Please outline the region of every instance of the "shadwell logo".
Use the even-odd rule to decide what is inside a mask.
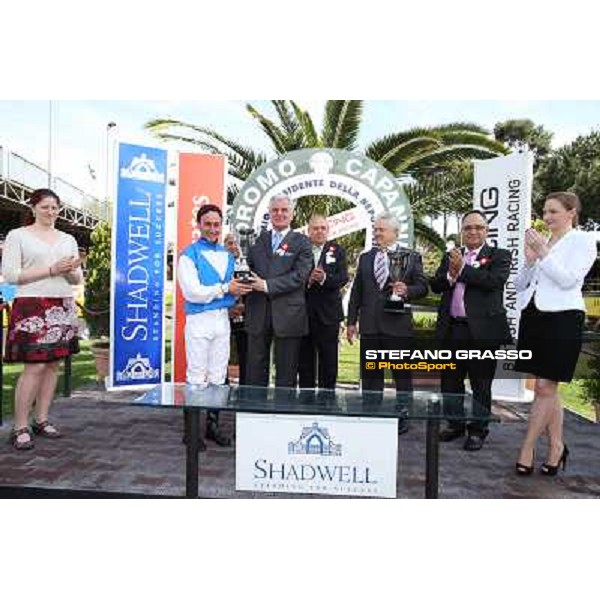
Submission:
[[[311,426],[307,427],[303,427],[300,437],[297,441],[292,441],[288,443],[288,454],[335,456],[342,456],[342,445],[334,443],[330,436],[327,428],[320,427],[318,422],[313,422]]]
[[[125,368],[121,371],[117,371],[116,381],[141,381],[158,378],[159,374],[159,369],[154,369],[152,366],[148,357],[143,357],[139,352],[136,357],[129,359]]]
[[[125,167],[121,168],[121,177],[129,179],[134,179],[158,183],[164,183],[165,179],[165,174],[158,171],[155,164],[154,160],[147,157],[145,153],[143,153],[139,156],[132,157],[129,167]]]

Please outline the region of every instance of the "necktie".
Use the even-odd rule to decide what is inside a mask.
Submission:
[[[319,263],[320,258],[322,251],[322,247],[320,246],[313,246],[313,254],[314,266],[317,267]]]
[[[457,282],[455,285],[451,302],[450,313],[452,317],[466,317],[466,314],[464,304],[464,300],[465,284],[462,282]],[[467,251],[465,255],[465,261],[467,265],[472,265],[478,251]]]
[[[375,256],[374,269],[374,273],[376,281],[381,291],[383,289],[387,280],[389,275],[387,262],[384,250],[379,250]]]
[[[272,251],[275,252],[275,251],[279,246],[281,239],[281,235],[280,233],[276,231],[272,231]]]

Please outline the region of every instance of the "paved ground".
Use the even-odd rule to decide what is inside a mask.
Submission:
[[[70,399],[57,399],[52,412],[52,419],[62,427],[66,437],[59,440],[38,439],[32,452],[16,452],[5,442],[0,447],[0,486],[31,486],[45,488],[92,490],[98,492],[182,496],[185,488],[185,449],[181,442],[182,416],[180,411],[101,402],[101,392],[90,389],[76,391]],[[571,451],[567,471],[552,479],[538,475],[528,478],[519,478],[512,471],[519,444],[525,430],[523,407],[519,405],[496,404],[493,410],[503,418],[501,423],[492,425],[491,433],[483,450],[474,454],[462,450],[460,440],[441,445],[440,460],[440,498],[600,498],[600,427],[569,413],[565,417],[565,436]],[[235,491],[235,448],[220,448],[209,442],[208,450],[200,455],[200,497],[239,498],[265,497],[270,495]],[[398,498],[423,498],[425,465],[425,424],[414,423],[410,431],[399,438]],[[234,415],[223,415],[225,430],[233,433]],[[0,439],[7,439],[11,423],[6,423],[0,430]],[[307,495],[273,494],[274,497],[305,497]],[[545,453],[545,446],[539,445],[540,463]]]

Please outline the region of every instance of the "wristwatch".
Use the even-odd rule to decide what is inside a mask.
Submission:
[[[228,283],[224,283],[220,285],[220,288],[223,296],[229,292],[229,285]]]

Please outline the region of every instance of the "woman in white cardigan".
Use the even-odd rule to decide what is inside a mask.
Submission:
[[[30,202],[34,220],[33,224],[10,231],[5,241],[2,259],[2,276],[10,283],[18,285],[12,308],[7,336],[5,353],[7,362],[25,362],[24,369],[15,389],[15,421],[10,440],[17,450],[27,450],[33,448],[32,434],[29,428],[29,415],[35,403],[32,433],[49,438],[61,437],[59,430],[48,421],[48,413],[56,388],[59,360],[78,350],[75,323],[75,309],[72,286],[82,281],[81,262],[76,241],[72,236],[54,228],[60,207],[60,198],[52,191],[45,188],[33,192]]]
[[[536,375],[534,400],[529,415],[528,429],[516,466],[517,474],[527,476],[533,474],[535,446],[540,435],[546,431],[549,441],[548,454],[541,468],[542,475],[555,476],[561,464],[565,468],[569,451],[563,440],[563,411],[558,392],[558,383],[571,381],[581,349],[583,325],[585,318],[585,306],[581,290],[584,279],[597,257],[596,241],[590,234],[572,228],[577,224],[581,206],[577,195],[567,192],[555,192],[546,198],[542,216],[551,233],[548,240],[532,229],[527,230],[525,238],[525,264],[515,280],[521,314],[518,345],[519,350],[531,350],[533,360],[517,360],[515,370]]]

